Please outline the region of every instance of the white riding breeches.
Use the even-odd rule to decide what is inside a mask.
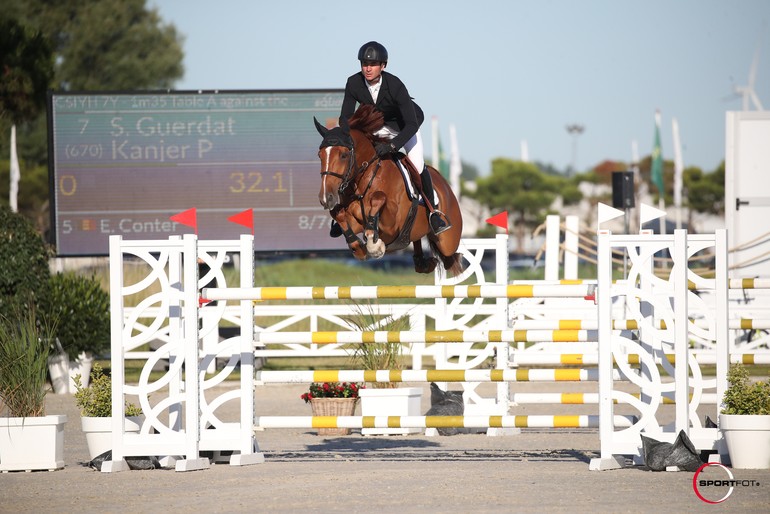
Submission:
[[[421,174],[425,168],[423,143],[419,129],[416,134],[405,143],[403,148],[412,163]],[[389,139],[393,139],[398,133],[386,126],[384,126],[373,134],[375,135]]]

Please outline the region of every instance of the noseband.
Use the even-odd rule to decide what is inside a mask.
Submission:
[[[321,171],[321,176],[332,176],[341,180],[340,184],[337,191],[341,198],[345,196],[345,193],[353,182],[353,185],[357,177],[367,169],[371,165],[371,161],[363,161],[360,167],[356,169],[355,166],[356,161],[355,156],[355,149],[351,144],[350,146],[341,141],[325,142],[326,144],[322,145],[322,148],[337,146],[343,146],[349,149],[348,162],[345,172],[342,174],[330,171]],[[362,197],[369,188],[377,171],[376,169],[364,192],[357,196]],[[377,158],[378,164],[377,169],[379,169],[380,160]]]

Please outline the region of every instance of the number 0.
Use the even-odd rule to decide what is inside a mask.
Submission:
[[[72,175],[62,175],[59,181],[61,193],[65,196],[71,196],[75,194],[77,187],[77,183],[75,177]]]

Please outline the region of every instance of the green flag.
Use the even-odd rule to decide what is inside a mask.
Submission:
[[[661,197],[663,197],[665,193],[664,189],[663,166],[663,159],[661,150],[660,135],[660,112],[656,111],[655,119],[656,123],[655,129],[654,144],[651,159],[651,180],[656,186]]]

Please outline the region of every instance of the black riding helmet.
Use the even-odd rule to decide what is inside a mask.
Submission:
[[[385,47],[381,44],[375,41],[370,41],[372,42],[365,43],[360,49],[358,53],[358,60],[362,62],[367,61],[374,61],[387,63],[388,59],[388,53]]]

